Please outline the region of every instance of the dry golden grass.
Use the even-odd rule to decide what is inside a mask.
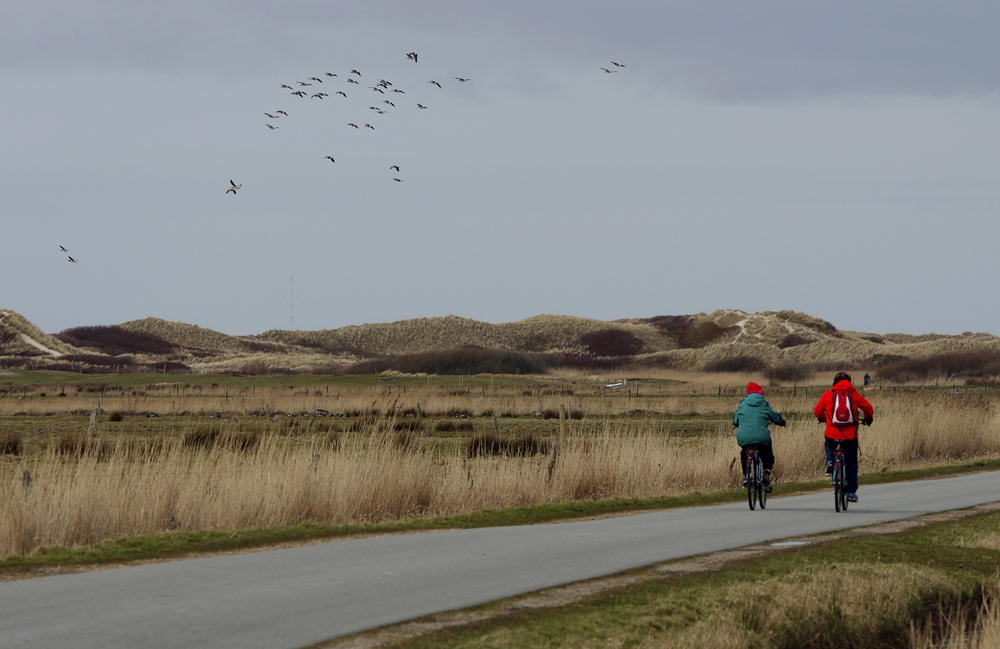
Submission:
[[[911,629],[911,649],[932,649],[943,647],[958,649],[994,649],[1000,646],[1000,583],[995,582],[984,596],[982,602],[977,609],[970,610],[968,605],[960,606],[928,620],[925,626]],[[935,622],[944,628],[935,629]]]
[[[704,647],[738,648],[770,646],[776,639],[788,643],[780,646],[810,646],[813,633],[826,630],[825,621],[833,619],[840,628],[849,628],[859,633],[880,631],[879,624],[886,619],[906,619],[907,608],[918,604],[922,596],[934,596],[954,589],[943,575],[930,569],[899,564],[893,565],[876,564],[818,568],[793,572],[781,578],[754,583],[742,582],[721,586],[711,598],[698,601],[698,621],[676,637],[654,637],[638,646],[651,649],[655,647],[687,648]],[[802,645],[794,643],[790,637],[797,636]]]
[[[107,438],[79,458],[58,454],[58,447],[1,465],[0,472],[0,555],[23,553],[47,545],[84,545],[119,536],[168,530],[231,529],[315,522],[329,524],[388,521],[584,499],[654,496],[715,491],[736,486],[739,469],[731,464],[738,452],[728,419],[738,397],[674,394],[635,399],[582,399],[588,411],[584,421],[571,421],[550,480],[547,456],[464,458],[464,446],[432,453],[395,430],[396,414],[419,401],[423,412],[454,408],[534,414],[540,406],[556,407],[581,398],[555,395],[528,396],[508,390],[485,396],[457,395],[433,387],[404,398],[400,390],[359,388],[330,396],[307,390],[277,390],[262,397],[216,394],[153,399],[138,394],[105,399],[104,409],[127,413],[154,407],[200,411],[266,407],[302,412],[325,406],[332,412],[350,407],[373,414],[354,420],[353,433],[327,434],[323,419],[311,435],[304,419],[294,436],[287,435],[287,417],[274,423],[257,419],[270,428],[251,443],[224,442],[228,436],[254,434],[232,425],[213,448],[184,447],[182,436],[139,444],[133,437]],[[1000,421],[995,403],[979,396],[924,393],[874,396],[876,425],[863,431],[861,471],[871,472],[1000,455]],[[771,403],[791,421],[787,427],[773,432],[776,461],[774,477],[783,482],[817,479],[823,467],[822,431],[809,412],[820,391],[808,396],[775,396]],[[674,422],[654,413],[619,416],[637,403],[682,412],[713,412],[726,416],[700,436],[675,435]],[[27,491],[21,479],[25,469],[34,477]],[[44,400],[56,406],[76,400]]]

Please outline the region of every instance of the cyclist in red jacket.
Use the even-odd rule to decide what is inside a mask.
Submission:
[[[825,435],[825,446],[827,474],[832,474],[832,462],[835,446],[839,443],[844,452],[848,495],[848,502],[858,502],[857,492],[858,452],[858,426],[860,422],[870,425],[873,419],[874,410],[872,406],[853,386],[851,376],[842,372],[835,375],[832,387],[823,393],[814,409],[814,414],[820,422],[826,424]],[[858,407],[863,411],[864,419],[858,420]]]

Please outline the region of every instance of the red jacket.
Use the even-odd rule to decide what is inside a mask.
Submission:
[[[814,409],[814,415],[819,419],[823,419],[826,423],[825,436],[830,439],[841,440],[853,440],[857,438],[857,426],[841,428],[831,425],[833,400],[832,390],[847,390],[852,393],[855,403],[863,412],[863,417],[873,417],[874,410],[871,404],[862,396],[858,392],[849,381],[842,380],[824,392]]]

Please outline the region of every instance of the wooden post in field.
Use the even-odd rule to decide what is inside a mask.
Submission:
[[[26,493],[30,490],[32,482],[32,478],[31,474],[29,470],[24,470],[22,478],[23,486]]]
[[[559,445],[559,438],[554,435],[550,438],[549,461],[547,472],[548,480],[551,480],[556,463]]]
[[[97,410],[95,409],[91,412],[88,430],[88,436],[92,433],[97,415]]]
[[[492,415],[493,424],[495,432],[498,434],[500,433],[498,423],[497,416],[495,412]]]
[[[566,408],[564,404],[559,404],[559,415],[560,441],[561,446],[564,442],[566,434]]]

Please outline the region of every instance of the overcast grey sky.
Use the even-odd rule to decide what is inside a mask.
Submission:
[[[792,309],[823,318],[842,328],[887,333],[1000,331],[997,247],[1000,162],[1000,6],[995,3],[890,2],[420,2],[41,0],[3,3],[0,37],[0,219],[2,233],[0,306],[17,310],[47,332],[154,316],[241,335],[288,327],[314,329],[450,314],[503,323],[542,313],[609,319],[739,308],[750,311]],[[402,93],[372,91],[380,78]],[[309,92],[301,99],[280,84]],[[226,194],[230,178],[243,188]]]

